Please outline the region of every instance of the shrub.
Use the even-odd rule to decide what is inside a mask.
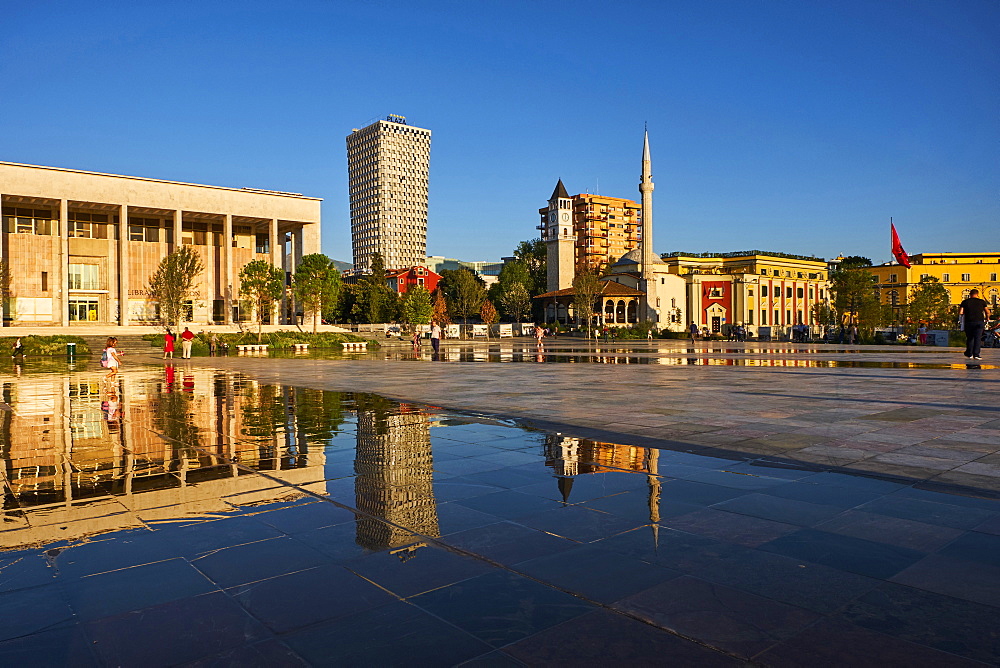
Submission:
[[[89,355],[91,351],[85,340],[78,336],[70,335],[63,335],[43,336],[31,335],[20,337],[25,350],[25,354],[29,356],[36,355],[65,355],[67,351],[66,343],[76,343],[76,355]],[[0,351],[9,351],[13,349],[14,344],[18,337],[2,337],[0,341]]]
[[[340,349],[342,343],[368,341],[370,349],[379,348],[379,343],[374,340],[347,333],[331,333],[327,332],[317,333],[280,331],[280,332],[262,333],[259,343],[268,345],[270,350],[291,350],[292,344],[307,343],[311,349]],[[241,333],[217,333],[218,345],[227,344],[234,353],[236,345],[258,345],[257,334],[249,332]],[[211,332],[198,332],[193,342],[192,354],[208,355]],[[146,334],[142,338],[149,341],[151,347],[162,349],[164,341],[164,334]],[[181,348],[179,338],[175,345],[175,355],[179,355]]]

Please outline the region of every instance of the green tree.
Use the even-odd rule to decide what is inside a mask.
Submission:
[[[331,310],[339,295],[341,287],[340,274],[331,259],[322,254],[310,254],[302,257],[300,262],[293,276],[293,293],[297,303],[303,307],[304,312],[312,314],[313,324],[313,334],[317,329],[317,322],[323,310]]]
[[[939,326],[951,320],[951,311],[950,296],[948,290],[940,283],[938,278],[933,276],[926,276],[921,279],[919,284],[913,288],[910,298],[909,309],[910,319],[927,322],[932,326]]]
[[[547,291],[547,246],[539,237],[531,240],[520,242],[514,252],[514,256],[526,265],[531,279],[531,285],[526,285],[532,297]]]
[[[515,322],[523,322],[531,310],[531,297],[525,285],[518,283],[512,283],[508,289],[499,296],[500,302],[505,312]]]
[[[148,289],[151,298],[159,303],[161,323],[165,326],[177,326],[180,321],[184,303],[193,297],[195,280],[204,270],[204,264],[198,252],[192,246],[182,246],[161,259],[157,268],[148,280]]]
[[[403,297],[401,308],[401,320],[405,323],[412,326],[420,324],[429,324],[433,314],[433,307],[430,293],[422,286],[415,286],[408,289]]]
[[[488,290],[487,297],[495,304],[500,306],[502,314],[509,319],[515,320],[514,315],[507,308],[504,302],[504,295],[513,289],[514,285],[520,285],[524,288],[529,300],[528,304],[530,309],[530,293],[529,286],[533,286],[533,280],[526,264],[520,260],[514,260],[505,263],[499,274],[498,279]]]
[[[261,329],[264,313],[269,313],[273,310],[274,306],[282,297],[285,287],[285,273],[264,260],[252,260],[245,265],[240,272],[240,290],[241,298],[247,302],[254,314],[258,325],[257,340],[261,341]]]
[[[847,258],[837,270],[830,274],[830,289],[835,294],[834,305],[841,314],[847,316],[849,323],[854,324],[859,321],[873,328],[881,318],[879,298],[876,294],[876,285],[868,268],[871,264],[847,264]]]
[[[359,280],[357,284],[355,307],[353,311],[359,322],[376,323],[388,322],[395,319],[398,309],[398,295],[388,286],[384,262],[381,254],[376,253],[372,260],[370,273]]]
[[[469,316],[477,314],[486,296],[486,292],[482,282],[471,270],[463,268],[455,271],[452,276],[451,291],[451,300],[452,312],[457,316],[462,317],[466,325]]]
[[[574,295],[573,300],[574,309],[578,322],[584,325],[589,338],[596,299],[601,292],[603,285],[594,272],[586,271],[580,273],[574,278],[572,286]]]
[[[853,269],[863,267],[870,267],[874,265],[869,258],[861,256],[847,256],[842,258],[839,264],[839,269],[843,270],[846,269]]]

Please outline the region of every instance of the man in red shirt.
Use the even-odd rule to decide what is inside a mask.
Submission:
[[[182,340],[182,356],[185,360],[191,357],[192,343],[195,336],[186,326],[180,336]]]

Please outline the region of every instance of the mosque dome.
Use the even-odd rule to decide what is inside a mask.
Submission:
[[[611,266],[616,267],[624,267],[628,265],[640,265],[642,261],[642,248],[634,248],[625,254]],[[656,254],[654,252],[652,259],[651,264],[665,264],[661,258]]]

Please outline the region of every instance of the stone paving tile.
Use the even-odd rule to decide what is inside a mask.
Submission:
[[[835,618],[874,631],[988,664],[995,664],[1000,652],[1000,609],[897,584],[886,583],[849,604]]]
[[[797,526],[754,517],[708,508],[698,511],[662,520],[665,526],[680,530],[725,540],[748,547],[757,547],[774,539],[799,530]]]
[[[892,577],[891,581],[966,600],[993,606],[1000,607],[1000,566],[995,556],[991,561],[969,561],[939,553],[928,556]]]
[[[709,644],[748,658],[768,648],[783,639],[790,638],[817,619],[818,615],[809,611],[720,585],[685,576],[664,583],[619,601],[614,607],[662,628],[690,637],[696,637]]]
[[[603,610],[595,610],[582,616],[549,628],[505,647],[503,651],[530,665],[577,667],[608,665],[608,657],[614,657],[614,662],[621,665],[642,666],[662,665],[665,657],[675,666],[740,666],[742,662],[734,658],[629,618]]]
[[[512,573],[496,572],[480,576],[414,597],[411,602],[453,624],[494,647],[500,647],[591,611],[593,607],[573,596]]]
[[[962,530],[860,511],[847,511],[832,519],[815,525],[815,529],[908,548],[923,552],[932,552],[946,545],[963,534]]]
[[[756,660],[767,666],[810,668],[814,666],[835,665],[851,666],[855,668],[882,668],[886,666],[906,666],[912,668],[964,667],[972,668],[980,663],[922,645],[872,631],[839,620],[821,620],[797,635],[756,656]]]

